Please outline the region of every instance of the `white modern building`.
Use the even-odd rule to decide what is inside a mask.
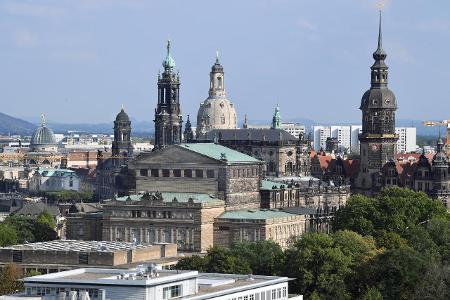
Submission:
[[[212,273],[198,273],[197,271],[161,270],[153,266],[140,265],[135,269],[126,270],[116,269],[84,268],[25,278],[23,281],[25,286],[24,298],[39,296],[47,300],[59,299],[86,299],[95,300],[99,299],[124,300],[130,299],[137,300],[187,299],[192,300],[217,299],[224,300],[288,300],[288,284],[289,278],[285,277],[250,275],[218,274]],[[290,299],[302,299],[302,296],[298,296]]]
[[[299,123],[282,122],[281,125],[281,129],[285,130],[286,131],[292,135],[298,138],[300,134],[305,134],[305,126]]]
[[[339,145],[339,149],[342,151],[347,151],[353,153],[359,153],[359,139],[358,137],[362,130],[362,125],[331,125],[329,126],[313,126],[313,141],[314,149],[317,151],[321,149],[326,149],[326,141],[328,137],[332,137],[337,138]],[[396,127],[396,133],[399,137],[397,144],[397,152],[399,153],[412,152],[416,150],[416,127]]]
[[[416,150],[416,128],[414,127],[396,127],[395,131],[399,138],[397,142],[397,152],[400,153],[405,153],[412,152]]]

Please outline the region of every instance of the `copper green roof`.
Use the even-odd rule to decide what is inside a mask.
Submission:
[[[217,218],[220,219],[236,219],[257,220],[262,220],[282,218],[292,217],[299,216],[296,214],[290,213],[274,209],[255,209],[251,210],[245,210],[227,211]]]
[[[77,177],[76,172],[72,170],[66,169],[46,168],[38,168],[37,172],[43,176],[46,177]]]
[[[194,203],[213,203],[219,201],[224,201],[219,199],[212,195],[197,193],[173,192],[162,192],[161,194],[164,202],[173,202],[174,198],[181,203],[185,203],[192,199]],[[122,201],[127,201],[129,197],[130,201],[141,201],[143,196],[144,195],[138,194],[132,194],[134,195],[119,197],[115,200]]]
[[[189,144],[182,144],[178,145],[178,146],[208,157],[213,159],[222,161],[228,164],[251,163],[257,163],[261,161],[253,157],[232,149],[217,144],[211,143],[191,143]]]
[[[266,190],[272,190],[273,188],[274,187],[279,190],[282,184],[275,182],[267,180],[262,180],[261,183],[261,189]]]

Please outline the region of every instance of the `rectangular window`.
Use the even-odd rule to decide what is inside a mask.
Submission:
[[[21,263],[22,261],[22,251],[18,251],[14,250],[12,256],[13,254],[13,262],[17,262]]]
[[[287,287],[283,287],[283,297],[286,298],[287,296]]]
[[[184,170],[184,177],[192,178],[192,171],[191,169],[188,169]]]
[[[176,177],[181,177],[181,170],[180,169],[176,169],[174,170],[173,171],[173,176]]]
[[[278,287],[277,292],[277,298],[280,299],[281,299],[282,292],[280,287],[279,289]]]
[[[159,170],[157,169],[151,169],[151,177],[159,177]]]
[[[276,291],[274,288],[271,292],[271,299],[276,299]]]
[[[162,176],[165,177],[170,177],[170,170],[166,169],[163,169],[162,172]]]
[[[86,253],[80,252],[78,255],[79,264],[82,265],[87,265],[88,263],[88,253]]]
[[[163,299],[169,299],[176,298],[181,296],[181,285],[173,285],[175,286],[165,287],[163,289]]]
[[[147,177],[148,175],[148,170],[146,169],[140,169],[140,176],[142,176]]]
[[[214,170],[207,170],[207,178],[214,178],[215,177]]]
[[[203,178],[203,170],[195,170],[195,176],[199,178]]]

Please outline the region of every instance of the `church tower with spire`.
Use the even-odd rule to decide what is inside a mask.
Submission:
[[[274,115],[272,119],[272,123],[271,128],[274,129],[281,129],[281,117],[280,110],[278,104],[277,105],[275,109]]]
[[[360,159],[359,172],[355,182],[355,188],[359,191],[366,194],[371,194],[373,187],[375,177],[375,173],[379,172],[385,163],[394,159],[398,137],[395,132],[395,114],[397,109],[397,105],[395,95],[388,87],[388,66],[384,63],[387,55],[382,46],[382,33],[381,12],[380,10],[378,40],[378,46],[373,55],[375,61],[371,68],[371,86],[369,90],[365,92],[362,98],[360,108],[362,112],[362,132],[359,137],[360,145]]]
[[[163,148],[168,145],[181,143],[182,137],[182,117],[179,99],[179,93],[180,81],[178,73],[174,73],[175,62],[171,54],[171,45],[170,40],[167,43],[167,55],[162,64],[164,69],[163,73],[158,75],[158,102],[157,107],[155,110],[155,149]]]

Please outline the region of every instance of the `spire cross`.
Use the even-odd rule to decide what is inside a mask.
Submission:
[[[169,57],[170,53],[170,44],[171,42],[169,38],[167,41],[167,54]]]
[[[216,50],[216,62],[219,62],[219,50]]]

